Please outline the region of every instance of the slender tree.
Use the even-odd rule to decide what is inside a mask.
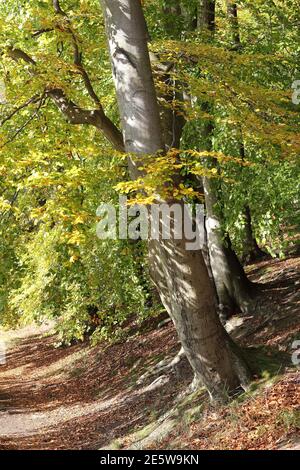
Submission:
[[[237,5],[234,1],[230,0],[226,0],[227,10],[227,14],[230,25],[231,32],[232,38],[233,49],[238,50],[242,47],[240,35],[238,17],[238,10]]]
[[[203,30],[214,31],[215,27],[215,17],[216,7],[215,0],[199,0],[198,15],[198,23],[197,25],[199,30]]]
[[[220,213],[215,207],[218,202],[217,191],[208,179],[204,178],[202,182],[198,180],[197,184],[204,187],[206,200],[206,211],[207,215],[205,228],[207,244],[203,251],[205,261],[216,288],[217,297],[216,301],[223,320],[237,311],[248,313],[253,310],[254,300],[254,287],[248,279],[238,258],[232,248],[228,235],[223,233]],[[161,110],[164,140],[168,147],[179,147],[182,130],[185,124],[183,118],[175,113],[169,107]],[[198,22],[194,24],[194,28],[209,35],[206,40],[210,41],[215,32],[216,5],[214,0],[202,0],[198,2],[197,14]],[[201,127],[203,145],[202,150],[212,150],[212,136],[214,129],[214,121],[206,121]],[[176,11],[178,15],[184,14],[184,7],[176,0]],[[172,90],[165,100],[182,99],[177,93],[174,98]],[[163,10],[169,14],[174,13],[174,4]],[[204,103],[203,108],[205,112],[209,111],[208,105]],[[166,73],[165,78],[166,83],[171,80]]]
[[[254,299],[254,289],[251,283],[248,279],[237,257],[232,248],[228,235],[224,234],[222,228],[222,216],[217,208],[218,202],[218,195],[216,186],[208,178],[204,178],[203,183],[205,195],[206,211],[206,227],[210,264],[218,298],[219,308],[224,318],[238,310],[247,313],[253,309]],[[201,30],[209,30],[213,36],[215,32],[215,12],[216,8],[214,0],[204,2],[200,0],[199,4],[198,17],[200,20],[198,23]],[[214,130],[214,122],[212,120],[204,123],[203,128],[202,140],[205,142],[203,150],[212,150],[212,137]],[[208,105],[203,104],[205,111]]]
[[[244,208],[243,215],[245,227],[245,240],[243,257],[245,261],[252,262],[267,255],[259,246],[256,239],[253,231],[251,209],[247,203]],[[238,13],[238,6],[233,0],[227,0],[227,12],[232,40],[232,49],[241,53],[243,46],[241,40]],[[246,155],[246,151],[241,128],[238,129],[241,136],[239,142],[239,151],[241,159],[245,161]]]

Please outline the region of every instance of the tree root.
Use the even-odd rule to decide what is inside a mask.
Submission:
[[[137,385],[142,385],[146,384],[149,380],[153,380],[156,377],[161,375],[165,376],[169,374],[174,374],[178,377],[182,376],[183,369],[191,370],[190,366],[188,362],[185,353],[182,347],[175,357],[170,360],[169,358],[165,359],[161,361],[157,364],[149,371],[143,374],[137,381]]]

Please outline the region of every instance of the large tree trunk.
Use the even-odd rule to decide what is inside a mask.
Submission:
[[[196,376],[207,388],[212,398],[216,400],[225,400],[229,392],[233,392],[243,386],[248,369],[231,345],[215,310],[213,290],[201,251],[190,251],[186,249],[186,239],[174,240],[174,233],[170,240],[151,240],[149,246],[152,274],[163,302],[173,320],[183,347]],[[115,83],[124,136],[126,151],[133,155],[131,170],[132,177],[136,177],[143,154],[155,154],[164,148],[158,107],[147,45],[147,31],[140,0],[102,0],[104,14]],[[171,223],[175,223],[174,214],[170,212]],[[169,206],[175,201],[167,201]]]

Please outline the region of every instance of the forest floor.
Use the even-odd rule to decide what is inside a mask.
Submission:
[[[0,333],[7,346],[7,363],[0,366],[0,449],[120,449],[124,448],[187,449],[300,449],[300,369],[292,365],[292,342],[300,338],[300,258],[293,257],[284,261],[270,260],[248,267],[248,273],[251,279],[264,285],[260,300],[261,308],[253,316],[243,317],[234,316],[226,326],[246,351],[248,358],[256,370],[256,378],[250,390],[227,406],[215,407],[210,404],[204,389],[192,394],[185,394],[192,376],[186,363],[184,375],[173,373],[151,378],[140,386],[137,380],[166,356],[173,357],[180,348],[172,323],[159,323],[158,319],[146,322],[141,331],[135,330],[129,338],[121,343],[91,347],[87,342],[66,348],[54,348],[56,337],[45,333],[48,327],[30,327],[20,330]]]

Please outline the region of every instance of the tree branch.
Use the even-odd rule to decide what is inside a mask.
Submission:
[[[113,145],[118,151],[124,151],[124,145],[122,133],[105,114],[102,108],[94,110],[86,110],[76,105],[72,100],[68,99],[63,90],[57,88],[55,89],[47,90],[46,93],[54,102],[58,108],[71,124],[91,125],[102,131],[105,136]]]
[[[93,110],[87,110],[80,107],[67,97],[64,91],[58,88],[45,90],[45,96],[49,96],[71,124],[93,125],[95,127],[104,134],[104,135],[118,151],[124,151],[124,143],[122,133],[106,115],[99,99],[95,93],[93,99],[97,105],[97,109]],[[17,61],[22,60],[36,66],[36,62],[25,52],[16,48],[10,47],[7,51],[8,55],[14,60]],[[24,129],[33,118],[33,115],[15,134],[9,141],[10,142]],[[93,95],[93,89],[91,83],[89,89],[90,96]],[[88,75],[86,73],[87,81],[87,86],[90,82]],[[7,141],[4,145],[8,143]]]
[[[56,13],[66,17],[67,16],[65,12],[61,9],[60,5],[60,1],[58,0],[53,0],[53,6]]]
[[[39,103],[36,109],[33,113],[25,122],[12,136],[12,137],[7,140],[1,147],[2,148],[13,141],[27,126],[38,114],[45,100],[46,95],[44,94],[38,99]]]
[[[66,31],[71,37],[73,48],[74,64],[77,68],[82,76],[86,89],[90,97],[99,108],[102,108],[101,102],[94,89],[92,83],[88,74],[86,70],[83,65],[82,57],[82,53],[80,50],[79,42],[75,33],[72,27],[71,21],[66,13],[62,9],[59,0],[53,0],[53,6],[56,13],[64,18],[68,25]]]
[[[34,65],[36,65],[36,61],[26,53],[22,50],[17,48],[13,48],[11,45],[10,47],[8,47],[6,51],[8,56],[12,58],[13,60],[17,62],[20,60],[22,60],[27,63]]]

